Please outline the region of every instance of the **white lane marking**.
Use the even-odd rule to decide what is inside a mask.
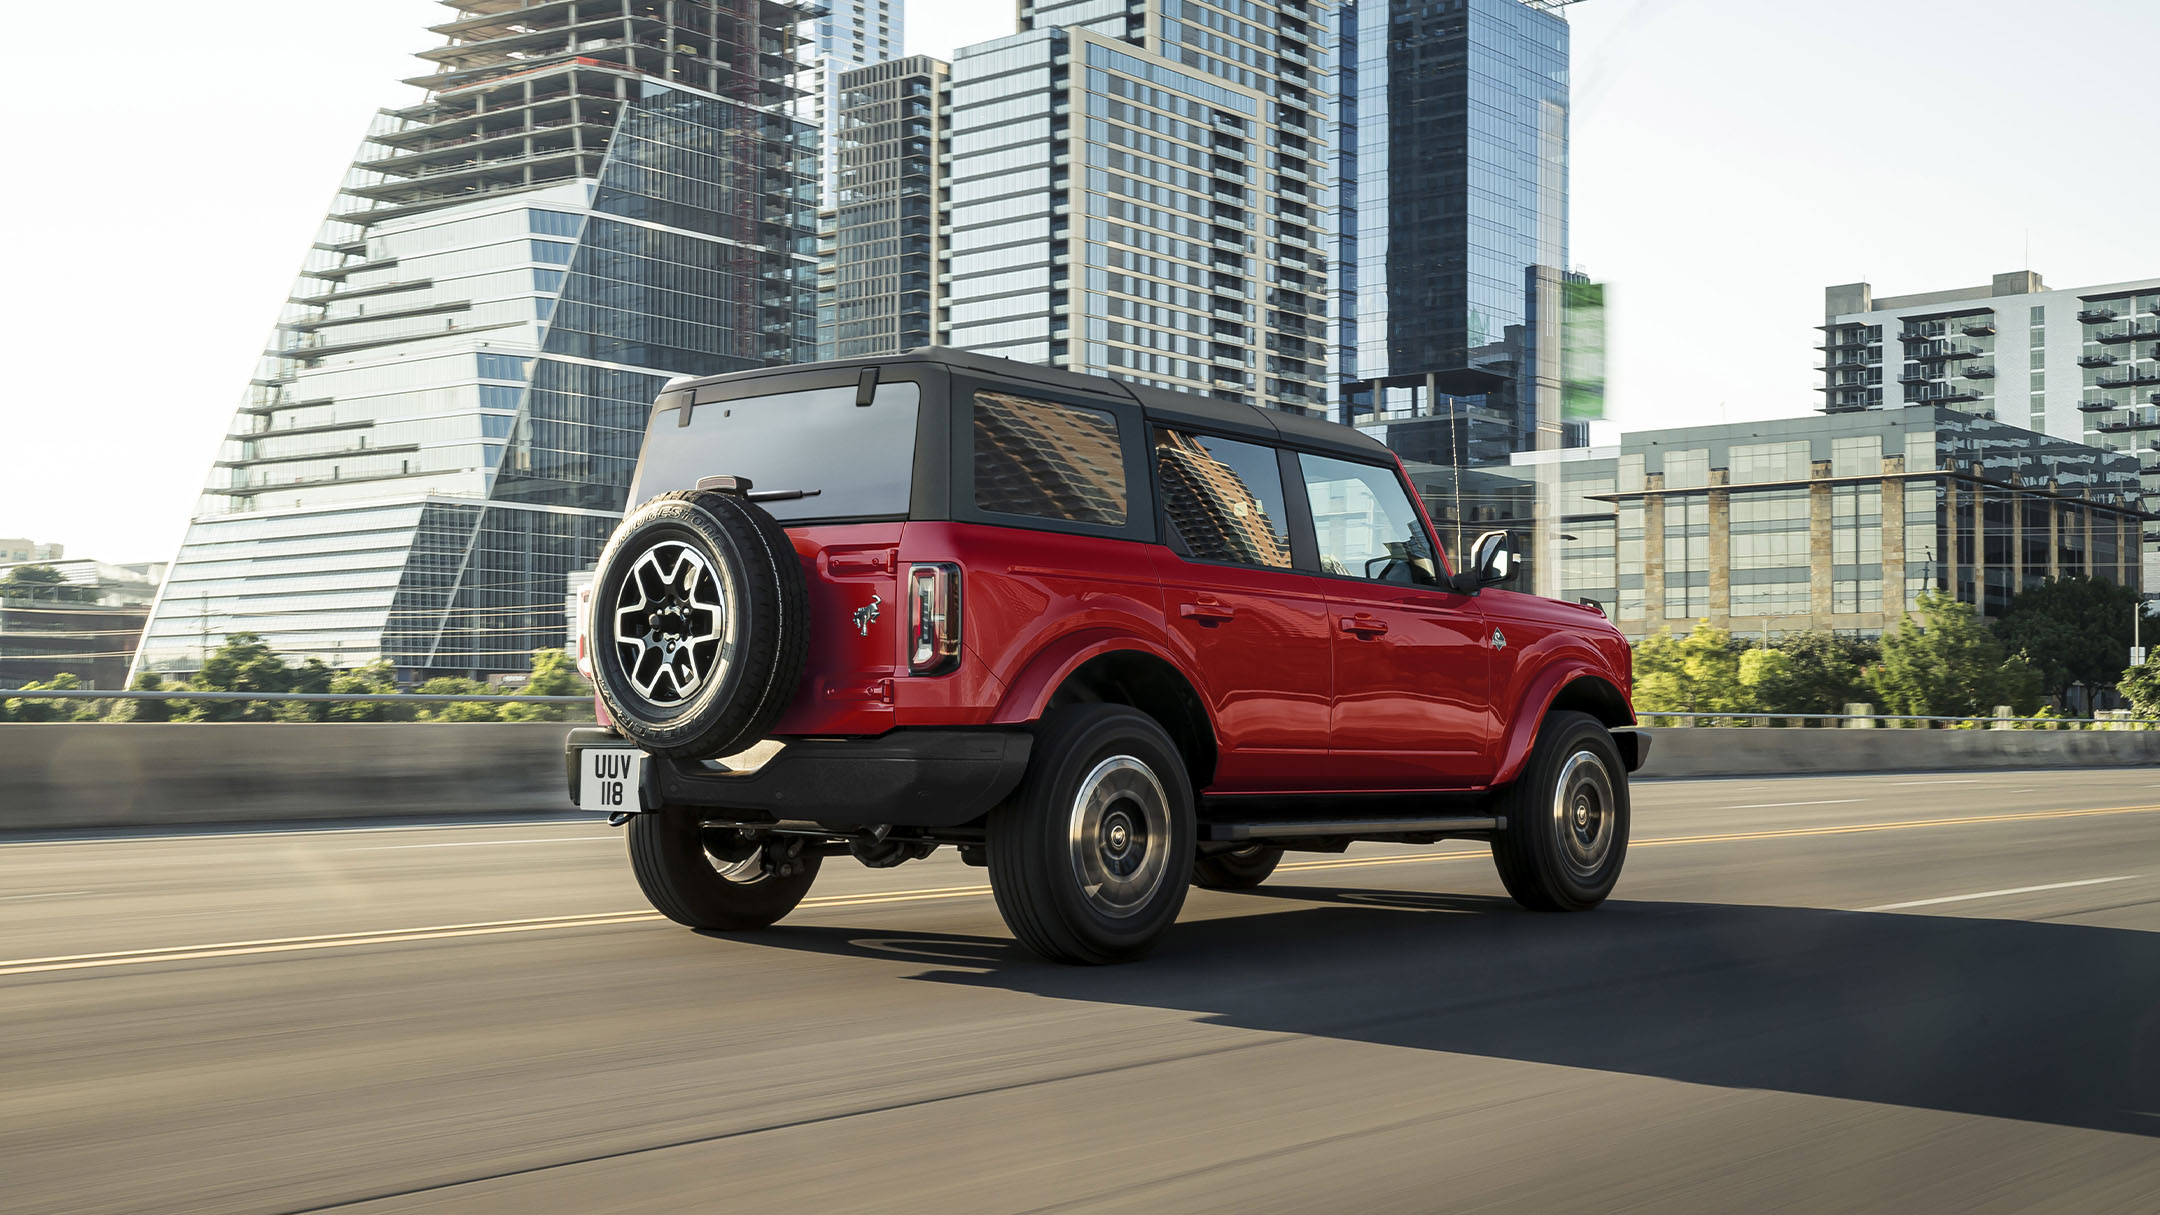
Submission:
[[[1889,783],[1896,786],[1917,786],[1950,785],[1984,783],[1977,779],[1940,779],[1936,780],[1912,781],[1899,781]]]
[[[87,895],[94,892],[86,890],[67,891],[36,893],[0,896],[0,901],[13,901],[68,897],[82,895]]]
[[[377,826],[321,827],[300,823],[264,826],[245,830],[148,832],[0,841],[0,849],[94,845],[150,844],[164,845],[202,840],[221,840],[287,837],[337,836],[360,834],[528,828],[561,825],[576,821],[557,817],[550,820],[479,820],[468,822],[403,823]]]
[[[583,841],[612,841],[620,838],[616,836],[580,836],[576,837],[547,837],[501,840],[460,841],[420,844],[366,846],[357,850],[391,850],[429,848],[515,845]]]
[[[1864,800],[1859,798],[1820,800],[1751,804],[1729,807],[1735,809],[1779,808],[1854,803]]]
[[[1959,902],[2113,883],[2137,878],[2144,875],[2125,875],[2011,888],[1880,905],[1860,909],[1869,912],[1882,912]]]

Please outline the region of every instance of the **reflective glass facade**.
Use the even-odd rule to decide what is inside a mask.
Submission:
[[[1350,39],[1355,64],[1345,71],[1345,129],[1353,132],[1344,197],[1344,420],[1406,423],[1373,431],[1414,458],[1485,463],[1514,451],[1581,440],[1561,432],[1555,398],[1541,421],[1552,437],[1539,442],[1542,398],[1550,394],[1560,302],[1558,285],[1567,265],[1569,27],[1557,12],[1523,0],[1358,0]],[[1447,424],[1407,423],[1438,416]]]
[[[447,48],[428,103],[381,116],[335,204],[234,421],[140,648],[139,667],[188,671],[230,632],[256,631],[290,659],[314,656],[341,667],[387,658],[409,675],[523,670],[532,649],[563,644],[566,574],[590,565],[620,513],[649,406],[668,377],[745,369],[807,358],[812,337],[814,129],[781,114],[788,93],[752,72],[785,72],[787,33],[798,13],[784,5],[720,7],[675,3],[664,57],[640,40],[608,48],[577,40],[578,55],[553,68],[508,70],[477,46]],[[584,9],[658,10],[640,0],[535,6],[540,16],[474,12],[468,36],[494,29],[515,49],[538,35],[528,25]],[[749,99],[726,99],[688,82],[722,86]]]
[[[846,358],[894,353],[932,344],[938,298],[938,193],[943,174],[938,161],[943,129],[940,106],[949,65],[927,56],[913,56],[845,73],[842,77],[837,132],[840,169],[837,190],[826,200],[831,235],[820,255],[819,357]]]

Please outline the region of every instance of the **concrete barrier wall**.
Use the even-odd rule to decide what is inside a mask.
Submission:
[[[231,824],[424,816],[523,814],[570,810],[560,746],[569,725],[557,723],[367,723],[331,724],[243,723],[0,723],[0,829]]]
[[[241,824],[461,815],[480,817],[569,811],[560,748],[567,725],[550,723],[158,724],[0,723],[0,830]],[[1639,776],[1672,778],[1822,773],[2160,765],[2160,732],[2083,732],[1713,728],[1656,728],[1650,763]]]
[[[1637,777],[1705,777],[1782,775],[1815,773],[1920,772],[2049,768],[2128,767],[2160,764],[2160,731],[2075,731],[1744,728],[1655,728],[1649,762]]]

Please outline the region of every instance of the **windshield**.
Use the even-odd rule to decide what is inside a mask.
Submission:
[[[813,497],[760,499],[760,505],[781,521],[906,516],[909,512],[920,396],[917,384],[901,381],[880,384],[870,406],[856,406],[854,385],[750,397],[695,406],[689,426],[680,426],[674,410],[657,414],[645,442],[628,501],[634,505],[664,492],[693,488],[701,477],[719,475],[748,476],[755,491],[818,491]]]

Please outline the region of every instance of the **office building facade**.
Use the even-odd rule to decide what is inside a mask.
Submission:
[[[1749,635],[1824,629],[1872,636],[1894,626],[1922,590],[1935,589],[1974,605],[1983,619],[2001,615],[2014,595],[2050,577],[2076,574],[2141,586],[2138,529],[2152,518],[2140,505],[2139,467],[2135,457],[2023,429],[1946,406],[1932,406],[1630,433],[1617,446],[1527,453],[1486,474],[1465,529],[1520,526],[1543,491],[1558,503],[1554,542],[1532,554],[1562,597],[1596,599],[1631,639],[1669,627],[1682,634],[1702,620]],[[1413,470],[1437,511],[1451,489],[1446,470]]]
[[[665,381],[808,358],[814,338],[815,129],[790,116],[802,8],[775,0],[454,0],[443,47],[424,53],[426,101],[379,115],[316,240],[232,424],[137,655],[138,669],[190,670],[229,633],[255,631],[291,660],[314,656],[341,667],[385,659],[406,675],[522,671],[533,648],[561,645],[564,575],[590,564],[619,516],[649,405]]]
[[[831,198],[837,188],[840,168],[839,147],[842,76],[853,70],[899,57],[904,44],[905,0],[819,0],[813,9],[817,14],[804,24],[806,69],[799,80],[805,93],[797,107],[799,115],[820,129],[818,187],[820,199]]]
[[[840,168],[836,189],[827,197],[819,269],[819,355],[824,358],[844,358],[894,353],[934,343],[938,303],[940,148],[943,136],[942,100],[950,65],[927,56],[912,56],[847,72],[841,76],[836,134]]]
[[[1505,461],[1510,453],[1580,444],[1587,432],[1565,426],[1560,407],[1560,332],[1568,256],[1569,27],[1557,4],[1528,0],[1364,0],[1348,25],[1342,91],[1346,100],[1341,287],[1342,419],[1415,458],[1462,466]]]
[[[1995,274],[1989,286],[1877,298],[1867,282],[1827,287],[1821,339],[1824,409],[1832,413],[1938,404],[2088,445],[2129,453],[2141,464],[2146,506],[2160,505],[2160,278],[2077,288],[2049,289],[2034,271]],[[2146,582],[2160,581],[2160,530],[2145,529]]]
[[[1325,413],[1336,360],[1330,340],[1336,234],[1334,42],[1342,12],[1334,0],[1022,0],[1020,34],[956,51],[951,70],[943,163],[939,341],[957,347],[1312,415]]]

